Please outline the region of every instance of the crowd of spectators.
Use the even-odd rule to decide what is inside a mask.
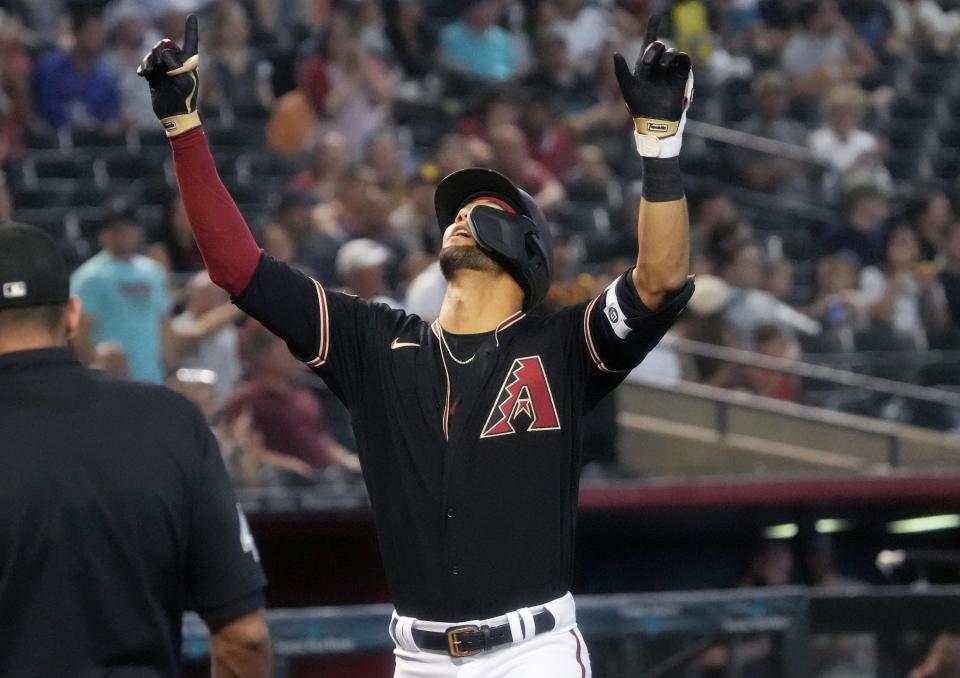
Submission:
[[[545,308],[587,300],[630,264],[641,175],[610,59],[614,50],[636,60],[653,5],[667,4],[666,39],[693,55],[697,86],[682,160],[691,210],[692,261],[699,288],[683,320],[632,378],[697,381],[774,398],[876,413],[887,403],[778,372],[679,349],[677,338],[751,351],[782,361],[812,360],[930,385],[960,385],[956,361],[928,369],[923,349],[960,349],[960,67],[960,6],[949,0],[673,0],[180,0],[9,0],[0,11],[0,161],[7,172],[0,211],[56,231],[78,266],[72,283],[87,307],[79,349],[85,360],[139,378],[170,382],[202,402],[232,448],[249,451],[234,465],[242,482],[297,482],[356,467],[345,428],[332,435],[309,374],[281,356],[282,348],[245,320],[206,276],[172,180],[165,142],[135,65],[161,35],[180,40],[186,13],[201,13],[201,109],[221,173],[266,251],[332,286],[433,319],[438,313],[444,285],[436,261],[440,233],[432,207],[433,188],[446,173],[477,164],[499,169],[536,197],[554,225],[555,281]],[[905,408],[895,416],[947,428],[958,426],[949,416]]]

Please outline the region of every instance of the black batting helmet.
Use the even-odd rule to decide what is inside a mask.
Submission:
[[[549,224],[533,198],[503,175],[493,170],[484,168],[467,168],[453,173],[444,178],[436,188],[434,199],[436,214],[442,231],[454,222],[460,209],[471,201],[483,198],[493,198],[504,203],[514,210],[514,214],[482,205],[475,208],[468,219],[472,235],[480,248],[500,264],[519,284],[525,295],[523,308],[526,312],[544,300],[550,285],[552,261]]]

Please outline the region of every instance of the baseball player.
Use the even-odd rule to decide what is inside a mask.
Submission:
[[[620,55],[614,55],[617,78],[636,125],[634,140],[643,161],[643,199],[639,210],[637,263],[594,299],[549,315],[530,313],[543,300],[550,283],[551,257],[548,224],[534,200],[503,176],[485,168],[466,169],[446,177],[436,189],[435,206],[443,236],[440,260],[448,285],[439,319],[430,324],[406,313],[331,290],[260,251],[218,175],[195,106],[199,78],[197,20],[190,17],[182,48],[163,40],[144,58],[139,71],[150,83],[154,109],[171,140],[176,175],[191,225],[212,279],[230,292],[235,303],[288,343],[290,350],[320,375],[351,412],[386,575],[396,608],[388,631],[396,645],[396,676],[584,677],[590,674],[588,652],[577,629],[571,587],[581,416],[623,380],[664,335],[693,293],[688,274],[688,219],[678,160],[692,80],[690,58],[657,42],[655,21],[648,29],[648,45],[632,73]]]

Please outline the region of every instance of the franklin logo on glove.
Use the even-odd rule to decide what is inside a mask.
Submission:
[[[682,145],[682,135],[693,90],[693,77],[690,56],[673,48],[668,49],[657,37],[661,15],[655,15],[648,23],[645,40],[645,48],[637,62],[632,74],[623,56],[614,54],[615,75],[628,109],[635,122],[637,151],[645,158],[670,158],[678,156]]]

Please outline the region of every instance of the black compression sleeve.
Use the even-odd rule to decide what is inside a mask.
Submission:
[[[642,197],[649,202],[665,202],[678,200],[684,197],[684,190],[678,157],[672,158],[642,158]]]

